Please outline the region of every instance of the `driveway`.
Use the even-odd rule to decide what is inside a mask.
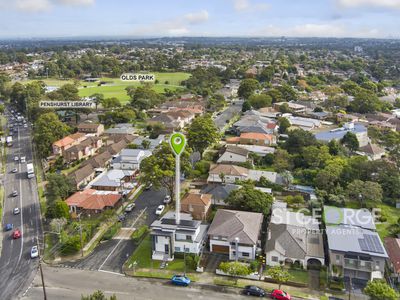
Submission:
[[[91,270],[98,270],[106,272],[122,273],[122,267],[127,258],[135,251],[136,247],[132,241],[127,236],[126,232],[130,231],[134,228],[138,228],[142,225],[151,225],[156,218],[155,211],[157,206],[161,204],[166,193],[162,190],[159,191],[151,189],[142,193],[135,201],[136,205],[135,208],[132,212],[127,214],[126,218],[123,222],[121,232],[116,235],[113,239],[100,243],[86,258],[71,262],[66,262],[61,265],[66,267]]]

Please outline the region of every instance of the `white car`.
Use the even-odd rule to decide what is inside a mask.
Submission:
[[[25,163],[26,161],[26,157],[24,156],[22,156],[20,161],[22,162],[20,163]]]
[[[128,204],[125,208],[125,212],[130,212],[134,209],[135,205],[135,203],[132,203]]]
[[[17,156],[15,156],[14,161],[19,161],[19,157]]]
[[[20,209],[17,207],[13,209],[13,213],[14,215],[18,215],[20,213]]]
[[[156,210],[155,214],[157,215],[161,215],[163,212],[165,208],[165,206],[163,205],[159,205]]]
[[[163,201],[164,204],[169,204],[171,201],[171,196],[170,195],[166,195]]]
[[[35,258],[37,258],[39,255],[38,248],[39,247],[35,245],[35,247],[34,245],[31,249],[31,253],[30,255],[32,259]]]

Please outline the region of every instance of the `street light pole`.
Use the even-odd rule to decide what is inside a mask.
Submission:
[[[38,237],[36,237],[37,241],[37,245],[39,260],[39,269],[41,277],[43,293],[44,300],[47,300],[47,295],[45,285],[44,274],[43,276],[42,266],[41,261],[42,263],[42,257],[40,252],[40,248],[39,241]]]

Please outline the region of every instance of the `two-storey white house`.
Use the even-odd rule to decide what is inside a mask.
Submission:
[[[151,151],[138,149],[123,149],[118,156],[115,157],[111,162],[111,166],[113,169],[126,170],[138,170],[140,166],[141,161],[145,158],[151,155]]]
[[[184,213],[180,213],[180,220],[179,224],[176,223],[175,212],[169,211],[161,219],[154,221],[151,225],[152,253],[152,259],[157,260],[163,260],[170,261],[174,259],[174,253],[182,253],[184,252],[199,255],[204,245],[208,226],[201,224],[201,221],[194,220],[190,214]]]

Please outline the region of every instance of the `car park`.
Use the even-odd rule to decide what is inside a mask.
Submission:
[[[164,198],[163,203],[165,204],[169,204],[171,201],[171,196],[170,195],[166,195]]]
[[[39,247],[35,245],[35,247],[34,245],[31,249],[30,257],[33,259],[33,258],[37,258],[39,255],[38,248]]]
[[[174,275],[171,280],[172,284],[182,286],[188,286],[190,284],[191,280],[187,277],[183,275]]]
[[[281,290],[277,289],[276,289],[271,292],[271,297],[272,299],[281,300],[291,300],[291,296],[287,293]]]
[[[265,297],[266,295],[266,291],[256,286],[250,285],[247,286],[246,285],[243,291],[243,294],[251,296]]]
[[[130,212],[134,209],[135,205],[135,203],[132,203],[128,204],[125,208],[125,212]]]
[[[163,212],[165,208],[165,206],[163,205],[159,205],[156,210],[155,213],[157,215],[161,215]]]
[[[13,214],[16,215],[20,214],[20,209],[17,207],[13,209]]]
[[[13,229],[13,224],[9,223],[7,225],[6,223],[5,230],[5,231],[9,231]]]
[[[21,238],[22,234],[20,230],[18,229],[17,229],[12,233],[12,237],[13,239],[17,239]]]

